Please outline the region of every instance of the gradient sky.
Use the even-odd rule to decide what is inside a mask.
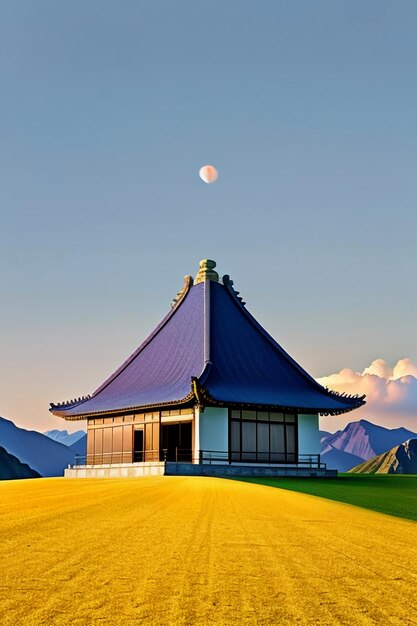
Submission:
[[[407,356],[417,363],[416,311],[417,155],[417,5],[415,1],[253,0],[184,1],[3,0],[0,7],[0,289],[0,414],[27,428],[79,428],[48,414],[48,404],[91,392],[113,371],[165,314],[186,273],[196,274],[199,258],[215,258],[220,274],[229,273],[254,315],[313,376],[327,376],[345,367],[360,372],[378,357],[392,365]],[[205,186],[197,176],[202,164],[211,162],[220,170],[217,183]]]

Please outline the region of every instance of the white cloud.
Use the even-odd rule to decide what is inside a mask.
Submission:
[[[375,360],[361,372],[355,372],[349,369],[343,369],[338,373],[317,379],[320,384],[334,390],[351,394],[366,394],[366,405],[351,413],[346,414],[343,420],[331,418],[327,418],[322,421],[322,425],[332,430],[331,425],[337,422],[336,428],[343,427],[339,424],[360,419],[368,419],[376,423],[392,428],[403,426],[417,432],[417,367],[408,357],[398,361],[392,369],[382,358]]]
[[[369,374],[373,374],[378,376],[382,378],[388,379],[392,377],[393,370],[388,365],[383,359],[375,359],[371,364],[371,365],[363,370],[362,375]]]
[[[411,359],[405,358],[398,361],[393,370],[392,379],[394,380],[399,379],[405,376],[411,376],[417,379],[417,366],[412,363]]]

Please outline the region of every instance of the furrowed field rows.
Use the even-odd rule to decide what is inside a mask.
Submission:
[[[3,482],[0,486],[1,586],[0,622],[2,626],[123,626],[149,624],[163,625],[252,624],[299,626],[342,624],[348,626],[417,624],[417,523],[308,495],[264,486],[211,478],[159,477],[134,479],[92,480],[47,479]]]

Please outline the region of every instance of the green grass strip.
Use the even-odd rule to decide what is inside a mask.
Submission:
[[[417,475],[383,475],[361,474],[340,474],[338,478],[332,479],[308,478],[242,478],[238,480],[304,493],[354,505],[379,512],[411,520],[417,521]]]

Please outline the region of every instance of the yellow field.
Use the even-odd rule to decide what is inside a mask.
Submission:
[[[274,488],[212,478],[159,477],[155,478],[92,480],[47,479],[4,482],[0,484],[1,580],[0,626],[106,626],[200,624],[334,625],[417,625],[417,524],[355,507]]]

